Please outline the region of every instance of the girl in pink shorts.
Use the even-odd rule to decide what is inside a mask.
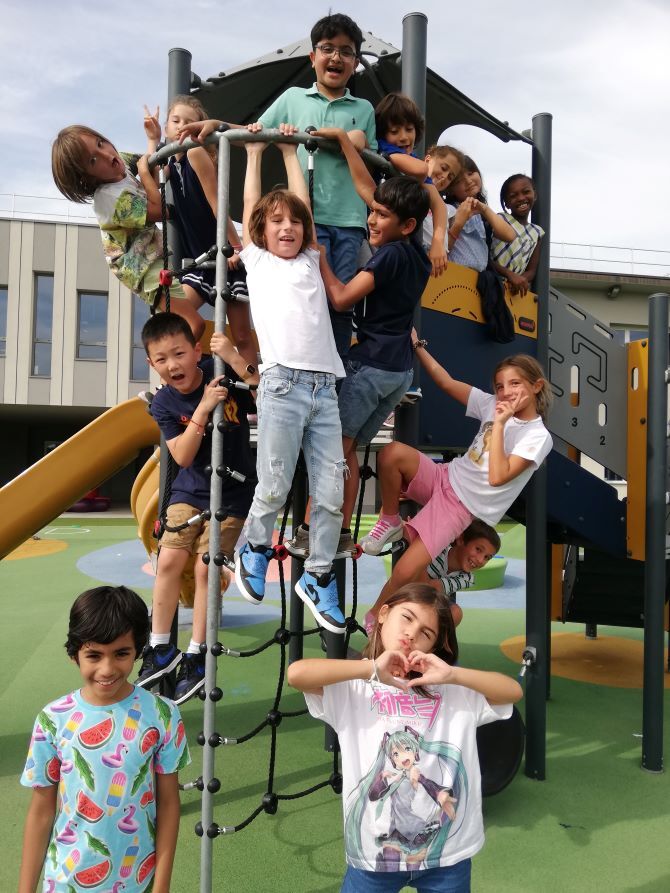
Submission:
[[[396,441],[379,452],[377,464],[382,498],[380,518],[361,544],[366,554],[379,555],[385,545],[406,537],[411,544],[396,564],[372,611],[375,615],[387,598],[401,586],[418,579],[428,564],[458,537],[475,517],[493,526],[499,521],[552,448],[552,439],[543,422],[551,400],[550,387],[538,362],[530,355],[520,354],[503,359],[496,368],[493,377],[494,395],[453,378],[430,354],[413,333],[414,346],[422,366],[440,388],[466,406],[466,415],[480,420],[480,429],[466,453],[447,464],[436,464],[416,449]],[[402,492],[422,507],[415,517],[403,524],[399,514],[399,499]]]

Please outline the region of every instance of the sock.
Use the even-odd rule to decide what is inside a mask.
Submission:
[[[303,521],[301,525],[304,531],[309,532],[310,526],[309,528],[309,524]]]
[[[162,634],[152,632],[150,635],[150,647],[155,647],[159,645],[168,645],[170,640],[170,632]]]
[[[393,515],[389,515],[382,513],[380,513],[379,521],[384,521],[390,525],[395,527],[399,526],[402,522],[401,516],[397,513]]]
[[[191,637],[187,650],[186,654],[200,654],[200,643],[194,641]]]
[[[351,534],[351,531],[349,527],[342,527],[341,530],[341,535]]]

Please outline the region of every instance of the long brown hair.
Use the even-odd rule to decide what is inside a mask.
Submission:
[[[438,592],[428,584],[422,583],[409,583],[402,587],[384,603],[390,609],[397,605],[404,603],[412,603],[419,604],[434,608],[437,614],[438,628],[437,637],[432,652],[451,666],[457,663],[458,657],[458,646],[455,628],[449,602],[445,595]],[[364,657],[374,659],[383,653],[384,649],[381,637],[381,624],[377,621],[363,654]]]

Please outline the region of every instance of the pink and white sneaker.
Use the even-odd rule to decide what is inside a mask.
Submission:
[[[404,527],[402,522],[397,525],[393,525],[384,519],[380,518],[371,530],[360,542],[363,552],[369,555],[378,556],[386,544],[395,542],[403,538]]]

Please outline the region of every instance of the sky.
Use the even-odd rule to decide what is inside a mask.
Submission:
[[[71,123],[85,123],[109,137],[121,149],[143,148],[143,103],[165,110],[168,50],[177,45],[191,50],[193,70],[204,79],[307,36],[315,20],[331,11],[350,14],[362,29],[400,48],[402,43],[402,17],[418,10],[428,16],[428,65],[474,101],[518,131],[530,128],[534,113],[549,112],[553,115],[552,241],[664,251],[670,250],[670,180],[668,174],[670,67],[670,4],[665,0],[564,0],[559,3],[518,0],[511,5],[491,0],[446,3],[361,0],[330,6],[326,2],[201,0],[144,4],[120,0],[108,5],[77,0],[2,0],[0,111],[5,128],[0,169],[0,193],[58,197],[50,172],[50,146],[59,128]],[[499,186],[508,174],[531,171],[531,150],[522,144],[506,144],[472,127],[451,127],[442,139],[463,149],[479,163],[492,206],[499,211]],[[670,265],[670,253],[637,257]],[[34,202],[35,209],[54,208],[53,202]],[[1,195],[0,210],[10,199]]]

